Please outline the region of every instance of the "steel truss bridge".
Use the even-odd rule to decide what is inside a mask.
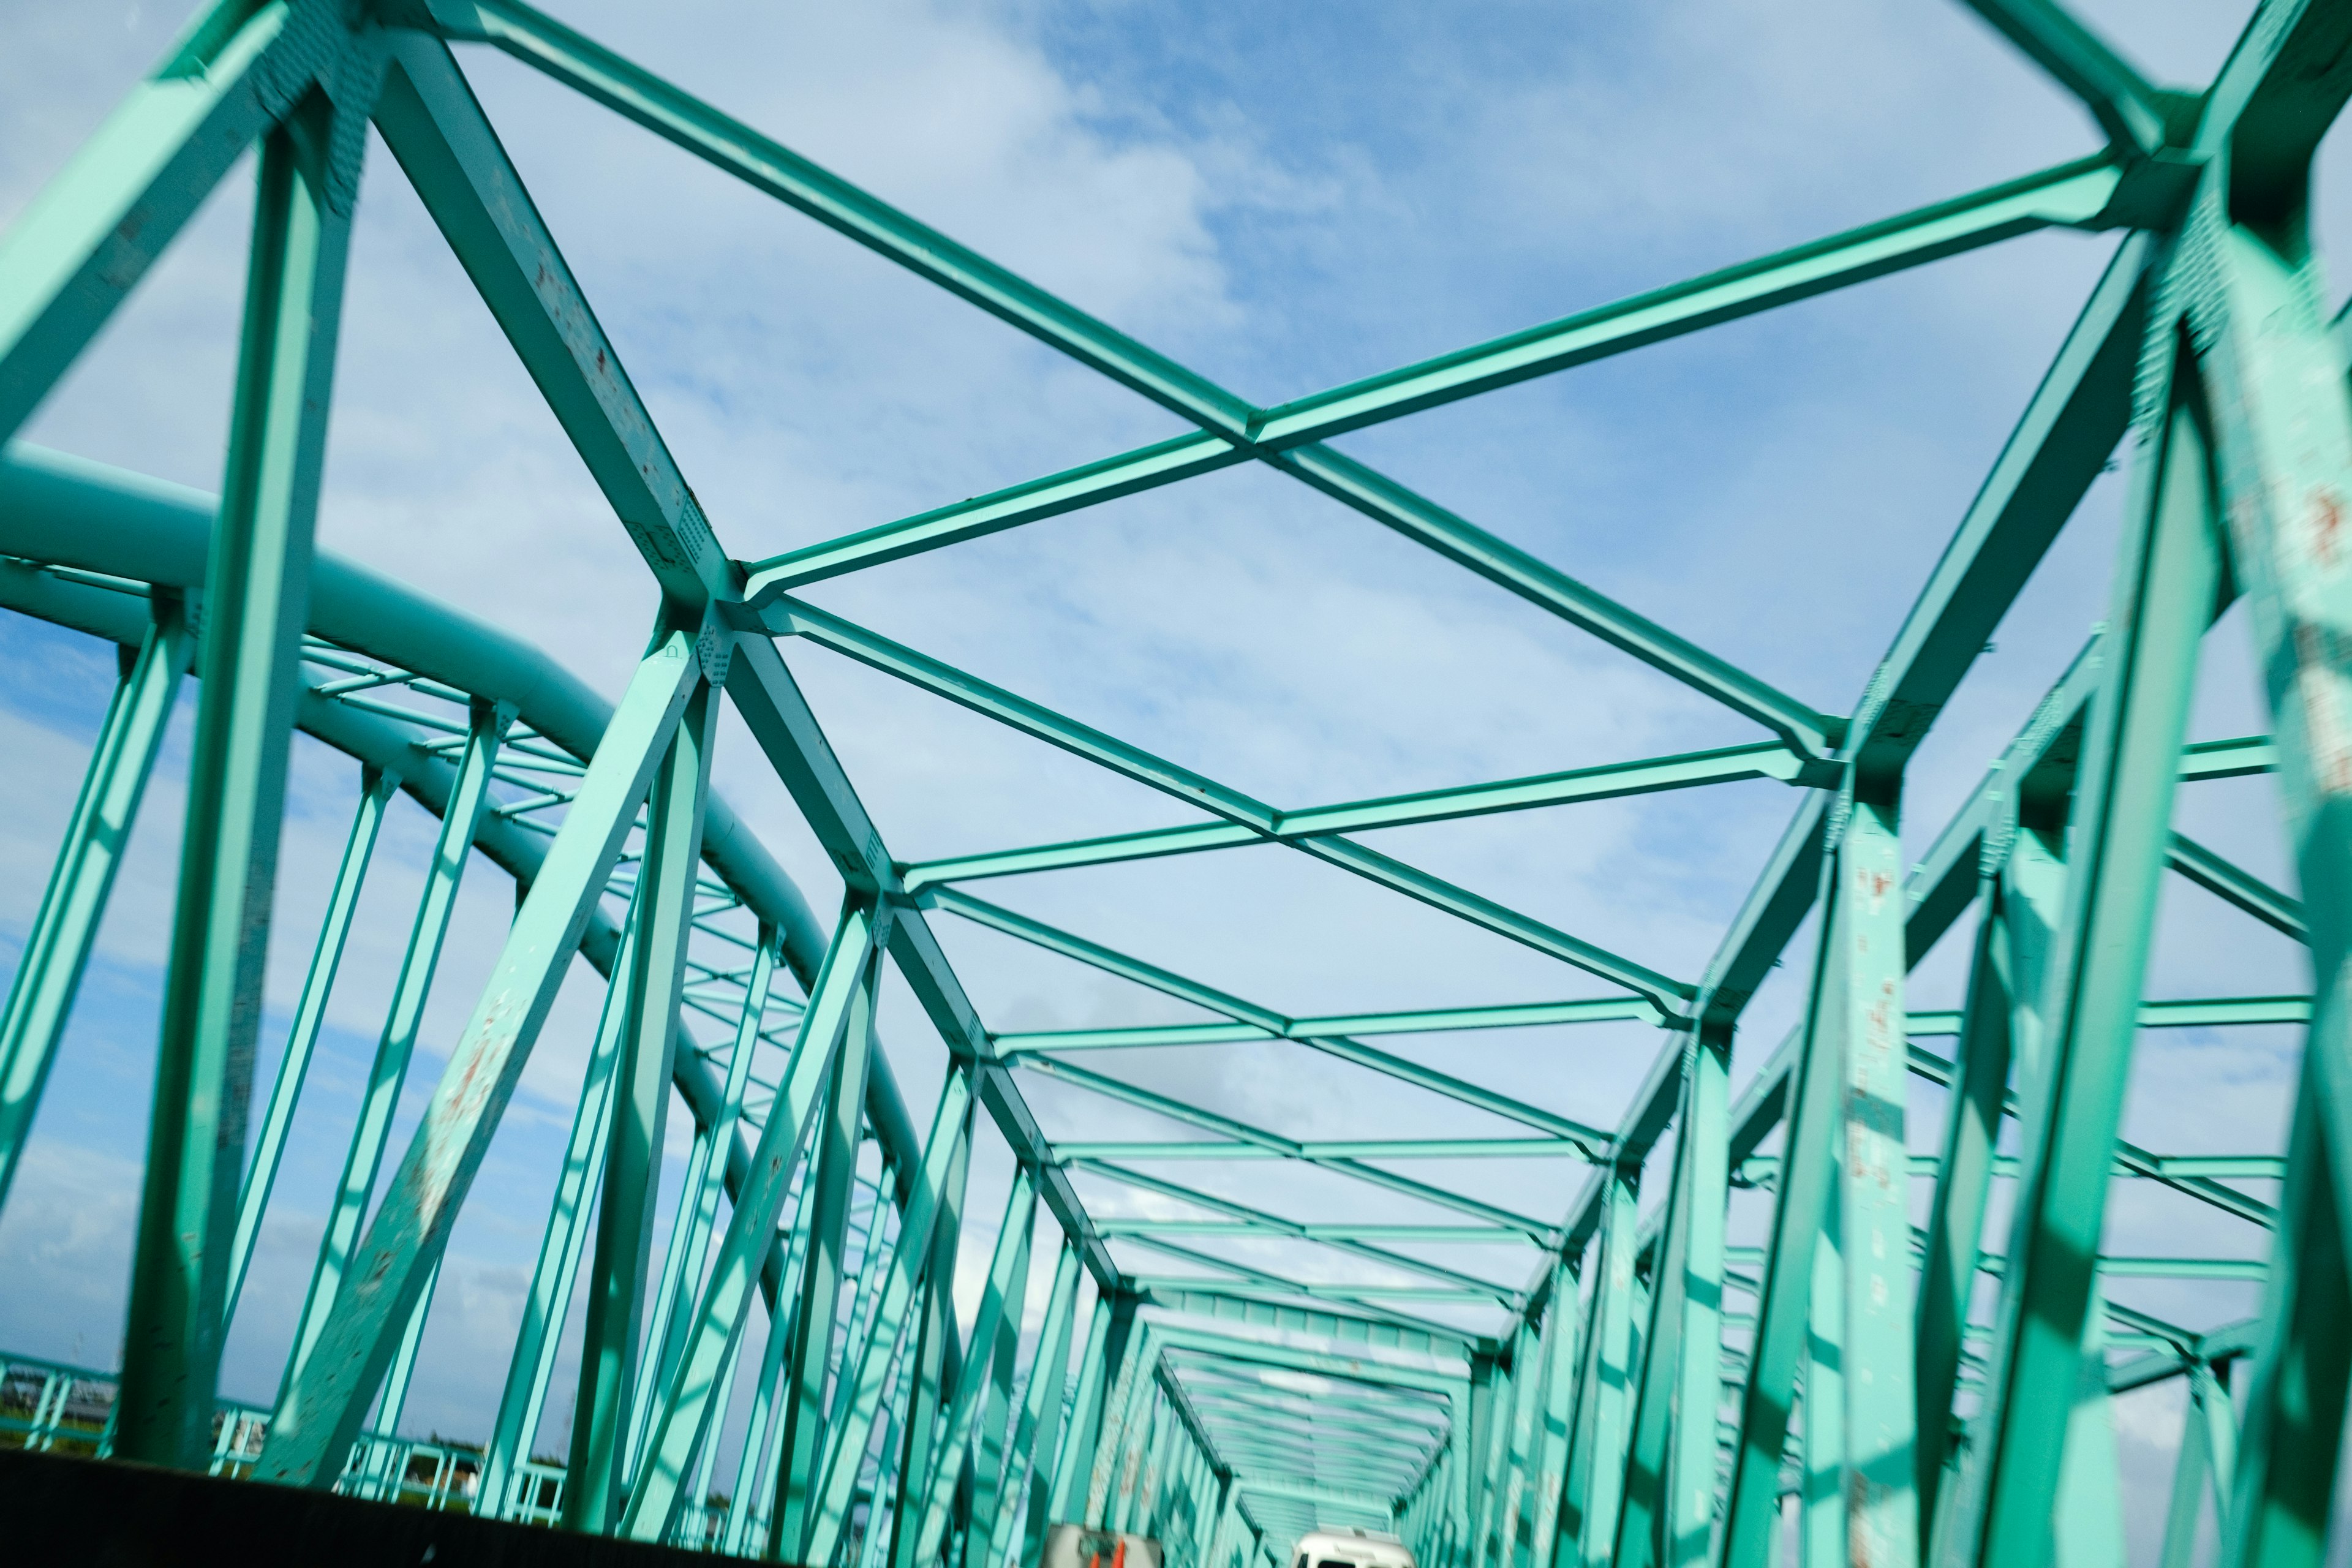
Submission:
[[[2083,103],[2107,140],[2099,155],[1276,407],[1255,407],[516,0],[219,0],[0,240],[0,438],[16,432],[235,163],[259,146],[258,194],[225,479],[217,500],[18,444],[0,468],[0,600],[121,647],[122,670],[0,1023],[0,1199],[16,1172],[168,715],[191,674],[200,695],[121,1368],[10,1362],[0,1405],[22,1444],[824,1566],[1020,1565],[1059,1520],[1152,1532],[1181,1568],[1249,1568],[1318,1523],[1394,1529],[1431,1568],[2121,1562],[2114,1395],[2170,1379],[2188,1391],[2163,1562],[2185,1565],[2210,1527],[2231,1564],[2316,1563],[2327,1546],[2352,1352],[2352,1040],[2344,995],[2352,887],[2352,395],[2310,247],[2310,163],[2352,89],[2352,4],[2264,0],[2209,88],[2162,89],[2045,0],[1972,0],[1976,10]],[[2053,226],[2110,234],[2114,256],[1852,714],[1821,712],[1325,444],[1333,437]],[[1253,461],[1296,479],[1751,720],[1752,744],[1389,798],[1278,808],[892,641],[796,597],[808,584]],[[678,469],[470,89],[452,46],[503,52],[1189,421],[1194,433],[763,561],[732,559]],[[514,638],[312,547],[348,236],[372,121],[643,556],[660,608],[617,703]],[[984,900],[984,879],[1274,842],[1607,983],[1600,1000],[1295,1018]],[[1367,847],[1368,830],[1763,777],[1790,785],[1798,807],[1703,973],[1670,976]],[[894,858],[779,651],[792,638],[856,661],[1206,812],[1206,823],[909,864]],[[441,829],[275,1405],[221,1403],[217,1370],[387,803],[402,791]],[[494,1427],[477,1447],[395,1437],[450,1229],[575,959],[610,980]],[[1897,852],[1906,765],[2099,472],[2119,459],[2131,477],[2109,618],[1916,865]],[[1285,1041],[1519,1123],[1518,1139],[1306,1142],[1081,1064],[1097,1048]],[[2118,1140],[2139,1028],[2308,1025],[2286,1152],[2178,1157]],[[363,786],[280,1068],[251,1081],[289,753],[297,729],[356,761]],[[1381,1036],[1615,1021],[1659,1026],[1655,1065],[1614,1126],[1590,1126],[1380,1048]],[[1223,1022],[1013,1035],[979,1016],[932,930],[949,915],[1169,994]],[[2168,870],[2310,949],[2311,995],[2145,1001],[2149,931]],[[478,854],[521,894],[489,982],[388,1180],[393,1115],[457,889]],[[717,718],[730,701],[838,870],[847,895],[826,922],[708,784]],[[1392,1226],[1304,1222],[1155,1173],[1177,1160],[1296,1162],[1401,1199]],[[2272,773],[2299,889],[2276,889],[2172,828],[2179,785]],[[2118,1180],[2220,1212],[2268,1262],[2101,1256],[2102,1215]],[[2185,744],[2201,636],[2242,597],[2274,733]],[[1566,1215],[1525,1215],[1398,1171],[1483,1153],[1582,1161],[1591,1180]],[[873,1024],[884,969],[895,966],[951,1058],[927,1128],[913,1124]],[[1184,1123],[1179,1142],[1049,1142],[1023,1097],[1040,1076]],[[2109,1282],[2140,1277],[2263,1281],[2257,1317],[2185,1327],[2114,1300]],[[1752,993],[1781,962],[1807,975],[1802,1020],[1734,1098],[1730,1050]],[[563,1463],[534,1458],[567,1312],[585,1300],[575,1423]],[[1906,1010],[1906,973],[1945,938],[1972,945],[1963,1008]],[[1002,1219],[963,1212],[973,1140],[990,1127],[1018,1161]],[[1409,1248],[1464,1240],[1523,1246],[1526,1276],[1497,1282]],[[1297,1279],[1217,1249],[1259,1236],[1317,1244],[1329,1267]],[[1090,1216],[1072,1174],[1164,1199],[1153,1220]],[[660,1151],[673,1095],[696,1130],[684,1183],[665,1195]],[[961,1245],[986,1247],[985,1290],[967,1325],[950,1292]],[[1733,1192],[1762,1188],[1769,1223],[1734,1246]],[[1911,1084],[1945,1086],[1941,1129],[1906,1126]]]

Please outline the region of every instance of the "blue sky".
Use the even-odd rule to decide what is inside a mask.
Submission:
[[[558,5],[563,18],[1258,403],[1270,404],[2080,155],[2096,144],[2087,120],[1958,5],[1705,0],[1654,5],[886,4]],[[2059,232],[1356,435],[1338,445],[1827,711],[1849,709],[2115,241]],[[1250,468],[821,585],[813,600],[1262,797],[1291,806],[1758,739],[1751,726],[1331,503]],[[1172,418],[499,57],[467,51],[464,64],[726,545],[746,558],[779,552],[1174,434]],[[652,604],[642,568],[380,144],[355,234],[321,542],[534,639],[608,693],[624,679]],[[1591,995],[1598,984],[1296,857],[1265,849],[992,884],[982,894],[1292,1013]],[[36,1142],[37,1163],[0,1229],[0,1347],[112,1364],[177,795],[168,758]],[[1696,973],[1795,801],[1782,785],[1760,784],[1380,834],[1378,847],[1674,973]],[[1184,821],[1181,807],[815,650],[787,652],[898,857],[911,858]],[[217,484],[250,176],[237,174],[44,408],[26,438],[209,489]],[[483,1430],[596,998],[575,980],[467,1215],[410,1414],[415,1430]],[[380,1010],[432,824],[406,803],[387,831],[372,936],[358,944],[227,1376],[232,1393],[268,1396],[299,1287]],[[0,222],[13,216],[160,49],[185,6],[15,3],[0,21]],[[1916,764],[1905,835],[1916,854],[2103,613],[2120,481],[2103,483]],[[111,671],[78,638],[12,621],[4,631],[0,932],[21,934]],[[1492,1128],[1302,1052],[1134,1053],[1110,1068],[1298,1135]],[[2151,1037],[2128,1131],[2161,1148],[2254,1150],[2278,1142],[2287,1038]],[[1657,1045],[1654,1033],[1619,1026],[1411,1041],[1396,1048],[1582,1119],[1612,1122]],[[943,919],[942,938],[991,1025],[1013,1029],[1175,1019],[1186,1009]],[[2168,897],[2152,994],[2300,990],[2299,960],[2186,890]],[[357,770],[306,746],[299,761],[271,997],[290,1004]],[[2239,6],[2086,5],[2157,78],[2202,81],[2237,30]],[[410,1083],[413,1103],[461,1023],[509,906],[504,879],[476,868]],[[839,885],[731,719],[716,778],[824,910]],[[2269,875],[2284,877],[2263,780],[2190,791],[2182,826]],[[2196,723],[2208,737],[2262,729],[2235,619],[2217,633]],[[921,1123],[943,1058],[902,990],[885,1000],[884,1034]],[[1552,1214],[1583,1181],[1576,1168],[1487,1166],[1444,1176]],[[1391,1202],[1302,1172],[1276,1205],[1311,1219],[1381,1213]],[[1031,1079],[1053,1133],[1160,1125]],[[2117,1205],[2118,1250],[2160,1250],[2179,1215]],[[1758,1003],[1743,1073],[1793,1016],[1785,981]],[[996,1149],[976,1163],[971,1214],[992,1224],[1006,1173]],[[1951,1005],[1959,970],[1948,952],[1921,972],[1916,1005]],[[1265,1201],[1269,1166],[1180,1173]],[[2126,1440],[2160,1446],[2178,1418],[2151,1404]],[[1932,1143],[1939,1103],[1921,1089],[1914,1140]],[[1316,1266],[1271,1247],[1259,1267]]]

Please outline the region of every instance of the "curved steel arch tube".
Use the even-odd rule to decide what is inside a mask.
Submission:
[[[509,701],[538,734],[579,758],[591,754],[611,715],[611,705],[545,653],[514,636],[323,550],[312,568],[310,626],[316,636],[482,698]],[[194,489],[17,443],[0,454],[0,554],[175,588],[202,588],[214,511],[213,499]],[[707,808],[703,859],[759,919],[775,924],[782,935],[785,964],[804,986],[814,977],[829,939],[796,884],[714,790]],[[303,731],[359,759],[402,773],[402,789],[438,816],[456,769],[420,752],[396,723],[315,697],[304,698],[298,722]],[[134,647],[144,635],[147,617],[128,596],[20,569],[0,572],[0,605]],[[917,1135],[887,1062],[878,1057],[868,1080],[868,1111],[895,1171],[911,1171],[920,1159]],[[483,854],[527,885],[544,853],[546,841],[506,818],[487,815],[474,843]]]

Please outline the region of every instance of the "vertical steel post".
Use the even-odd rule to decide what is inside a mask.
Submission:
[[[1490,1539],[1484,1546],[1486,1560],[1501,1568],[1510,1568],[1524,1492],[1525,1479],[1535,1439],[1534,1426],[1545,1363],[1540,1325],[1523,1321],[1516,1337],[1512,1380],[1513,1399],[1502,1464],[1496,1485],[1496,1498]]]
[[[1079,1478],[1091,1460],[1093,1445],[1105,1394],[1107,1342],[1113,1307],[1109,1296],[1098,1294],[1087,1325],[1070,1413],[1055,1449],[1050,1489],[1033,1495],[1028,1535],[1024,1537],[1024,1563],[1036,1555],[1045,1524],[1074,1521],[1074,1510],[1083,1507],[1084,1500],[1078,1493]]]
[[[1665,1496],[1664,1489],[1674,1400],[1679,1393],[1686,1258],[1693,1209],[1697,1149],[1689,1129],[1690,1066],[1697,1047],[1694,1037],[1685,1041],[1683,1126],[1676,1139],[1664,1226],[1654,1257],[1651,1311],[1643,1339],[1640,1373],[1630,1426],[1623,1503],[1617,1531],[1612,1568],[1654,1568]]]
[[[2010,1078],[2013,986],[2002,872],[1983,877],[1979,900],[1980,915],[1966,991],[1958,1048],[1927,1230],[1925,1262],[1916,1310],[1915,1349],[1916,1406],[1916,1483],[1923,1533],[1931,1533],[1945,1468],[1954,1448],[1953,1417],[1965,1330],[1977,1276],[1979,1245]]]
[[[421,1340],[437,1287],[440,1266],[436,1262],[409,1319],[401,1342],[385,1379],[380,1403],[375,1430],[386,1440],[383,1457],[388,1458],[397,1447],[397,1429],[421,1344]],[[394,1474],[379,1478],[379,1484],[398,1479]]]
[[[1666,1505],[1662,1515],[1665,1568],[1693,1568],[1705,1562],[1710,1545],[1719,1447],[1717,1413],[1723,1395],[1721,1326],[1726,1224],[1729,1193],[1727,1156],[1730,1030],[1702,1022],[1685,1068],[1685,1114],[1681,1134],[1693,1147],[1687,1233],[1682,1254],[1680,1380],[1665,1464]]]
[[[1601,1168],[1604,1183],[1601,1254],[1596,1278],[1584,1373],[1588,1390],[1580,1401],[1579,1424],[1571,1447],[1567,1493],[1563,1504],[1554,1568],[1568,1568],[1558,1553],[1573,1552],[1569,1562],[1603,1568],[1612,1552],[1622,1489],[1625,1428],[1629,1417],[1634,1257],[1638,1245],[1635,1202],[1636,1173],[1613,1164]]]
[[[2213,1500],[2218,1534],[2225,1543],[2231,1539],[2231,1515],[2234,1502],[2230,1487],[2235,1473],[2238,1445],[2238,1414],[2223,1374],[2229,1370],[2225,1363],[2219,1374],[2212,1364],[2199,1360],[2188,1369],[2191,1398],[2189,1419],[2200,1428],[2213,1488]]]
[[[2159,1548],[2157,1568],[2190,1568],[2195,1559],[2199,1527],[2209,1489],[2220,1495],[2220,1489],[2209,1489],[2210,1477],[2219,1481],[2221,1488],[2227,1488],[2227,1475],[2215,1476],[2207,1444],[2207,1426],[2201,1416],[2194,1385],[2186,1416],[2171,1483],[2166,1526]],[[2229,1539],[2224,1513],[2221,1533],[2225,1542]]]
[[[1008,1442],[1013,1415],[1013,1394],[1034,1244],[1034,1204],[1024,1212],[1014,1259],[992,1338],[976,1334],[971,1349],[971,1363],[976,1373],[985,1358],[985,1381],[971,1447],[970,1468],[972,1478],[972,1503],[965,1540],[964,1568],[993,1568],[986,1560],[1012,1463]]]
[[[916,1543],[915,1563],[927,1564],[936,1561],[946,1537],[955,1494],[973,1468],[975,1438],[984,1407],[999,1397],[995,1367],[1006,1337],[1004,1328],[1009,1315],[1012,1339],[1016,1347],[1036,1197],[1036,1175],[1024,1166],[1016,1169],[992,1258],[987,1283],[950,1407],[944,1414]]]
[[[58,1043],[62,1037],[186,668],[193,639],[179,595],[158,589],[151,599],[152,623],[135,657],[126,663],[95,742],[84,780],[0,1016],[0,1211],[5,1207]]]
[[[619,943],[532,1278],[524,1298],[523,1314],[490,1441],[486,1446],[477,1495],[481,1509],[494,1517],[506,1518],[515,1480],[530,1456],[557,1359],[562,1331],[588,1235],[585,1208],[589,1194],[598,1186],[608,1142],[613,1070],[618,1057],[636,922],[634,901]]]
[[[2028,1115],[1998,1323],[1982,1411],[1941,1549],[1948,1561],[2025,1568],[2048,1561],[2060,1468],[2049,1460],[2063,1446],[2074,1408],[2113,1152],[2124,1102],[2149,938],[2170,836],[2171,804],[2201,634],[2214,616],[2223,569],[2211,512],[2207,445],[2188,378],[2173,374],[2179,332],[2168,322],[2152,332],[2142,385],[2151,395],[2137,425],[2132,503],[2103,653],[2108,672],[2091,703],[2074,815],[2065,914],[2051,981],[2048,1046]]]
[[[1066,1239],[1059,1251],[1045,1314],[1020,1408],[1017,1427],[1006,1454],[1004,1479],[1001,1483],[998,1517],[992,1531],[985,1568],[1021,1568],[1025,1560],[1013,1557],[1016,1541],[1026,1537],[1025,1521],[1043,1518],[1041,1503],[1051,1482],[1051,1452],[1061,1415],[1078,1273],[1078,1253]],[[1025,1474],[1030,1494],[1023,1498],[1021,1481]],[[1018,1497],[1025,1506],[1013,1506]]]
[[[953,1379],[958,1358],[952,1292],[956,1258],[959,1251],[971,1141],[968,1137],[961,1147],[926,1262],[919,1334],[912,1356],[913,1373],[901,1434],[898,1477],[891,1501],[888,1563],[894,1568],[910,1568],[915,1563],[933,1469],[940,1461],[940,1421],[944,1384]]]
[[[1811,1312],[1808,1323],[1803,1389],[1801,1485],[1799,1501],[1799,1568],[1844,1568],[1850,1541],[1848,1502],[1843,1484],[1847,1466],[1844,1318],[1847,1296],[1846,1271],[1842,1253],[1843,1227],[1835,1222],[1842,1195],[1833,1186],[1823,1239],[1813,1250]]]
[[[814,1206],[810,1247],[799,1281],[799,1306],[787,1354],[781,1408],[782,1442],[768,1546],[769,1554],[791,1562],[803,1561],[824,1449],[828,1373],[845,1272],[844,1253],[861,1136],[865,1088],[873,1045],[873,1020],[879,958],[869,963],[851,1003],[845,1040],[834,1064],[816,1144],[812,1152],[813,1175],[807,1202]]]
[[[1092,1528],[1107,1528],[1120,1478],[1129,1433],[1143,1389],[1149,1384],[1149,1373],[1141,1369],[1149,1360],[1149,1345],[1130,1336],[1119,1350],[1111,1392],[1103,1410],[1098,1436],[1093,1448],[1084,1523]]]
[[[769,1321],[755,1402],[746,1433],[735,1486],[738,1500],[730,1513],[726,1549],[728,1555],[746,1555],[755,1538],[764,1540],[768,1513],[760,1501],[773,1491],[766,1483],[773,1472],[780,1435],[775,1419],[781,1395],[784,1350],[790,1340],[791,1315],[796,1309],[797,1294],[794,1287],[806,1256],[810,1212],[805,1202],[796,1200],[785,1265],[774,1298],[767,1303]],[[657,1485],[660,1471],[657,1468],[652,1474]]]
[[[353,115],[314,90],[263,141],[245,316],[220,511],[207,565],[199,702],[118,1405],[113,1452],[125,1458],[190,1468],[203,1465],[208,1447],[266,953],[350,224],[364,144]]]
[[[674,1494],[667,1491],[719,1416],[713,1400],[718,1377],[741,1332],[760,1275],[773,1247],[773,1234],[822,1091],[831,1082],[855,1014],[863,1020],[867,982],[889,915],[854,896],[848,899],[808,998],[782,1081],[771,1098],[761,1135],[730,1214],[728,1228],[699,1299],[676,1373],[667,1384],[648,1452],[656,1458],[641,1498],[630,1503],[636,1528],[659,1530]],[[813,1173],[802,1186],[798,1227],[814,1234],[817,1179]],[[789,1388],[780,1386],[769,1410],[781,1450]],[[796,1311],[783,1317],[787,1347],[797,1342]],[[811,1246],[795,1273],[804,1279],[815,1249]],[[799,1296],[791,1279],[776,1287]],[[772,1331],[781,1307],[772,1303]]]
[[[1576,1266],[1563,1256],[1553,1262],[1548,1322],[1549,1334],[1541,1436],[1535,1469],[1536,1496],[1526,1562],[1528,1568],[1551,1568],[1559,1527],[1571,1438],[1580,1393],[1582,1342],[1579,1279]]]
[[[802,1557],[809,1563],[831,1563],[848,1522],[856,1483],[864,1468],[875,1425],[907,1334],[927,1261],[934,1259],[941,1216],[961,1210],[961,1188],[969,1169],[973,1089],[970,1069],[951,1068],[934,1115],[905,1219],[887,1263],[869,1253],[864,1269],[882,1279],[876,1311],[864,1337],[846,1345],[837,1398],[824,1434],[824,1452],[815,1484]]]
[[[2125,1568],[2126,1542],[2122,1489],[2115,1434],[2106,1386],[2105,1316],[2095,1287],[2093,1310],[2084,1335],[2084,1351],[2062,1463],[2056,1511],[2053,1561],[2066,1568]]]
[[[1824,984],[1833,1001],[1843,1083],[1836,1205],[1845,1289],[1841,1350],[1844,1360],[1843,1492],[1847,1500],[1849,1551],[1884,1568],[1916,1563],[1920,1553],[1915,1459],[1916,1399],[1908,1153],[1906,1131],[1907,1062],[1904,867],[1894,805],[1856,797],[1832,861],[1846,884],[1836,908],[1836,945],[1823,952]]]
[[[678,1037],[678,1000],[693,925],[704,815],[719,701],[711,686],[696,683],[651,786],[637,896],[636,938],[627,975],[626,1005],[588,1284],[587,1311],[563,1511],[565,1527],[602,1534],[613,1525],[621,1505],[632,1387],[644,1309],[645,1285]]]
[[[252,1254],[281,1161],[284,1145],[323,1023],[325,1010],[386,805],[400,782],[399,773],[363,765],[359,804],[273,1088],[252,1163],[243,1184],[223,1311],[224,1323],[233,1321]]]
[[[1160,1483],[1171,1440],[1173,1412],[1155,1375],[1150,1392],[1150,1418],[1143,1427],[1144,1438],[1135,1456],[1135,1485],[1123,1491],[1117,1528],[1125,1532],[1137,1531],[1142,1521],[1148,1520]]]
[[[1907,1160],[1903,1140],[1905,912],[1894,805],[1853,791],[1888,792],[1890,784],[1849,777],[1842,826],[1823,863],[1820,939],[1799,1058],[1790,1071],[1784,1138],[1759,1312],[1733,1458],[1721,1559],[1726,1568],[1762,1568],[1780,1522],[1779,1478],[1809,1317],[1821,1310],[1813,1252],[1832,1234],[1841,1254],[1846,1299],[1837,1341],[1842,1357],[1864,1352],[1874,1380],[1841,1377],[1841,1397],[1857,1406],[1843,1414],[1840,1448],[1861,1508],[1853,1529],[1891,1563],[1915,1560],[1918,1549],[1914,1497]],[[1816,1423],[1817,1394],[1808,1389],[1808,1430]]]
[[[632,1405],[631,1476],[641,1463],[660,1388],[673,1372],[685,1337],[687,1321],[701,1286],[702,1268],[723,1187],[729,1149],[732,1142],[767,1003],[778,947],[776,928],[763,922],[759,932],[718,1112],[709,1124],[698,1128],[678,1200],[665,1258],[656,1315],[648,1328],[645,1343],[657,1352],[643,1356]]]
[[[382,1204],[304,1374],[274,1416],[256,1475],[283,1484],[328,1487],[340,1476],[362,1415],[452,1227],[571,963],[594,903],[603,895],[624,840],[699,672],[689,638],[675,631],[658,638],[639,665],[611,720],[507,938],[472,1017],[454,1050]]]
[[[1504,1505],[1501,1537],[1495,1557],[1499,1568],[1520,1568],[1521,1546],[1530,1526],[1528,1500],[1535,1488],[1547,1436],[1545,1426],[1555,1343],[1563,1315],[1548,1309],[1528,1341],[1529,1367],[1526,1375],[1525,1402],[1518,1429],[1515,1431],[1512,1459]]]
[[[281,1384],[281,1407],[318,1342],[351,1261],[381,1166],[442,948],[483,810],[499,745],[515,712],[510,706],[474,700],[464,757],[448,800],[358,1115]]]
[[[2231,1563],[2261,1568],[2317,1561],[2332,1518],[2352,1354],[2352,1278],[2344,1227],[2352,1223],[2352,1005],[2344,979],[2352,943],[2352,777],[2344,741],[2352,731],[2352,586],[2337,536],[2352,502],[2352,411],[2321,270],[2311,251],[2310,147],[2342,104],[2332,15],[2311,13],[2320,55],[2277,91],[2309,118],[2265,115],[2260,127],[2238,127],[2227,159],[2216,158],[2182,242],[2213,285],[2191,311],[2214,417],[2221,496],[2280,755],[2279,792],[2307,921],[2315,993],[2257,1358],[2227,1523]]]

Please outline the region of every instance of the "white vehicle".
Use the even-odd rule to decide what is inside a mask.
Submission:
[[[1355,1529],[1313,1531],[1297,1539],[1293,1568],[1418,1568],[1412,1552],[1393,1535]]]

